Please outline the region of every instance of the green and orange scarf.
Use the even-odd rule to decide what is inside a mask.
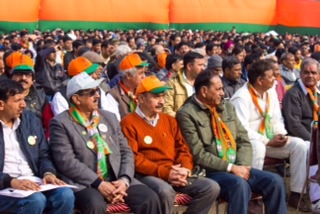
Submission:
[[[92,121],[87,121],[81,112],[73,105],[69,108],[69,113],[75,122],[86,128],[87,131],[90,135],[90,140],[93,144],[94,146],[94,150],[97,154],[97,173],[102,180],[106,180],[108,176],[108,169],[106,155],[108,155],[112,153],[108,145],[103,139],[100,135],[99,131],[98,131],[97,127],[99,123],[99,119],[100,117],[98,111],[94,111],[92,114]]]
[[[318,100],[318,95],[317,90],[314,90],[314,93],[311,89],[307,88],[308,93],[312,101],[313,105],[313,120],[317,122],[314,123],[314,127],[317,128],[318,126],[318,121],[319,117],[318,119],[319,106],[317,102]]]
[[[137,104],[137,99],[135,95],[134,96],[133,92],[129,91],[120,81],[119,84],[119,85],[121,88],[126,94],[129,98],[129,106],[130,112],[134,112],[136,108]]]
[[[273,130],[271,126],[271,117],[269,113],[270,105],[270,100],[268,92],[266,92],[266,102],[265,111],[263,111],[258,102],[258,97],[256,93],[256,92],[251,84],[248,84],[248,88],[254,104],[258,110],[263,119],[262,120],[259,128],[258,133],[262,135],[266,134],[266,137],[271,140],[274,136]]]
[[[207,106],[210,110],[213,116],[212,119],[212,128],[214,132],[216,139],[216,145],[218,153],[219,158],[220,158],[229,162],[230,163],[235,163],[236,159],[236,152],[237,148],[236,143],[232,134],[230,130],[226,125],[220,118],[218,113],[217,112],[215,107],[211,107]]]

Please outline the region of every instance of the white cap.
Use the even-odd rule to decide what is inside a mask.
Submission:
[[[278,33],[273,30],[270,31],[265,34],[267,36],[271,35],[272,36],[278,36]]]
[[[100,85],[104,80],[103,78],[96,80],[92,79],[86,72],[81,72],[81,73],[73,77],[68,81],[67,88],[67,92],[66,94],[68,99],[77,92],[81,90],[84,90],[94,88]]]
[[[76,35],[70,33],[66,35],[69,37],[74,41],[77,39]]]

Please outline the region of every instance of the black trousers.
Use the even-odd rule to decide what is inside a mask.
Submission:
[[[127,190],[128,196],[124,198],[126,203],[130,208],[133,213],[138,214],[161,214],[161,207],[159,199],[157,194],[153,190],[142,184],[137,184],[135,185],[131,185]],[[76,201],[75,202],[75,209],[79,210],[83,214],[106,214],[107,203],[105,199],[102,195],[97,189],[91,188],[86,188],[80,191],[75,192]]]

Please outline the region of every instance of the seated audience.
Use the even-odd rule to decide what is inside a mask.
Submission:
[[[176,191],[190,195],[192,199],[185,213],[208,213],[219,194],[220,189],[217,183],[209,179],[199,177],[195,181],[187,182],[193,168],[193,158],[187,145],[181,133],[175,118],[161,112],[164,104],[164,92],[171,89],[166,86],[154,76],[149,76],[142,80],[138,86],[136,92],[139,104],[134,113],[128,115],[122,119],[121,126],[124,134],[128,140],[128,143],[133,151],[135,159],[135,170],[137,179],[151,188],[157,193],[161,202],[162,213],[172,213]]]
[[[50,126],[50,132],[54,133],[50,138],[50,146],[57,169],[63,180],[67,183],[78,186],[75,190],[75,208],[81,211],[81,213],[94,213],[105,214],[108,203],[114,204],[126,202],[134,213],[161,213],[159,200],[155,192],[133,178],[134,174],[134,161],[132,152],[122,132],[115,115],[109,112],[102,110],[98,110],[99,92],[98,85],[103,81],[102,79],[96,80],[92,79],[85,71],[73,77],[68,83],[67,88],[67,97],[71,104],[69,109],[52,119]]]

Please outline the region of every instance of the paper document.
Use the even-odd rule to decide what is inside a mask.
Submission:
[[[18,198],[22,198],[27,197],[36,192],[42,192],[58,188],[64,187],[75,188],[79,188],[76,186],[70,185],[58,186],[60,185],[47,184],[43,185],[42,183],[42,179],[34,176],[20,176],[22,177],[18,177],[18,179],[26,179],[34,182],[39,184],[41,189],[42,190],[36,191],[30,191],[32,190],[27,191],[10,188],[5,188],[7,189],[0,190],[0,195]]]

